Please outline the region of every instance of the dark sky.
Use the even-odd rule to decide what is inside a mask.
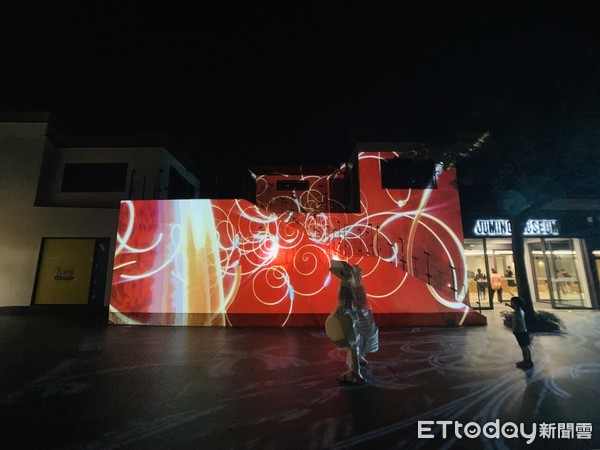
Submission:
[[[353,139],[421,140],[463,128],[486,127],[496,104],[541,82],[534,67],[537,53],[550,54],[559,43],[587,41],[597,26],[591,11],[536,3],[481,2],[446,5],[441,2],[192,2],[187,6],[175,6],[170,2],[78,2],[15,3],[0,10],[2,65],[0,76],[0,110],[49,110],[62,116],[73,131],[94,133],[169,131],[193,157],[212,153],[225,162],[240,165],[338,163],[346,159]]]

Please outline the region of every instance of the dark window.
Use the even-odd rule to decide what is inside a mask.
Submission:
[[[295,190],[300,191],[305,191],[309,189],[309,185],[307,180],[277,180],[277,191],[291,191]]]
[[[417,189],[436,188],[435,169],[435,165],[433,160],[417,160],[405,158],[397,158],[395,159],[382,160],[381,164],[382,182],[382,187],[389,189],[409,189],[407,188]]]
[[[173,199],[194,198],[195,194],[195,187],[190,183],[177,171],[171,166],[169,172],[168,197],[169,199]]]
[[[128,163],[65,163],[61,188],[61,192],[125,192]]]

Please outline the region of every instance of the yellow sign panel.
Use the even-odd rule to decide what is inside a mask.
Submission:
[[[38,275],[37,286],[34,303],[39,304],[87,304],[88,302],[95,246],[95,239],[45,239],[42,254],[42,258]]]

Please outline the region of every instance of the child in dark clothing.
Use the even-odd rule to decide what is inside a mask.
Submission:
[[[516,366],[525,370],[533,368],[534,365],[531,358],[530,342],[530,337],[526,327],[524,309],[524,300],[519,297],[512,297],[511,300],[510,307],[514,309],[512,324],[513,332],[522,351],[523,356],[523,360],[516,363]]]

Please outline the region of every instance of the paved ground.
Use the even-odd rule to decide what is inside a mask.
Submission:
[[[424,328],[381,329],[379,353],[373,354],[366,372],[369,382],[364,386],[340,386],[335,377],[344,370],[344,357],[327,338],[322,329],[292,328],[191,328],[110,326],[96,316],[0,315],[0,449],[38,449],[185,448],[202,449],[301,449],[486,448],[583,449],[600,448],[600,311],[555,312],[564,321],[561,333],[535,335],[533,341],[534,369],[525,373],[514,366],[521,353],[509,329],[503,326],[498,310],[485,312],[490,323],[484,327],[446,329]],[[473,434],[487,423],[486,434],[493,434],[497,423],[510,436],[509,422],[524,426],[529,435],[535,422],[537,433],[529,446],[523,437],[483,437],[456,437],[455,426],[469,423]],[[440,425],[427,430],[424,421],[451,421],[444,439]],[[540,430],[551,428],[555,429],[555,439],[539,437]],[[420,420],[422,434],[436,434],[436,438],[418,438]]]

